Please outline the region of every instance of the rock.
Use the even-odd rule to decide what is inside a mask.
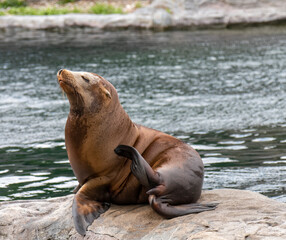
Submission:
[[[226,27],[234,25],[247,25],[261,23],[278,22],[282,22],[286,20],[286,1],[282,0],[189,0],[155,0],[151,4],[132,13],[126,14],[97,15],[93,14],[71,14],[56,16],[0,16],[0,28],[16,27],[34,29],[64,28],[69,27],[89,27],[101,29],[120,28],[143,28],[148,29],[153,28],[157,29],[168,28],[201,28]]]
[[[235,240],[244,239],[259,240],[281,240],[286,239],[286,203],[281,203],[254,192],[239,190],[224,189],[220,190],[205,191],[202,195],[200,202],[218,202],[219,204],[216,210],[174,218],[169,220],[164,219],[158,215],[147,205],[123,205],[125,206],[112,205],[108,211],[95,220],[93,224],[89,228],[87,234],[84,238],[75,232],[71,214],[71,208],[73,196],[71,195],[64,197],[42,200],[35,200],[4,202],[0,203],[0,239],[27,239],[74,239],[122,239],[126,240],[141,239],[145,240],[152,239],[174,239]]]
[[[171,13],[170,15],[166,10],[162,9],[158,9],[154,12],[153,19],[153,26],[157,28],[162,28],[170,26],[172,23]]]

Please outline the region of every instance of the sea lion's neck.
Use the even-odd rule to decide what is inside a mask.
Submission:
[[[122,164],[122,160],[114,153],[114,149],[120,144],[133,145],[138,137],[138,130],[135,124],[131,120],[120,104],[111,109],[104,109],[96,114],[77,114],[73,112],[70,112],[66,126],[66,144],[69,155],[69,159],[75,174],[79,182],[84,182],[92,173],[102,177],[114,172],[114,168],[118,168]]]
[[[96,132],[96,139],[100,142],[105,144],[105,146],[110,146],[110,150],[114,150],[119,144],[133,145],[136,140],[138,136],[138,130],[136,126],[132,121],[128,115],[120,104],[112,111],[105,112],[105,114],[98,117],[97,121],[98,125],[94,123],[94,132]],[[91,136],[95,138],[95,135]]]
[[[135,124],[133,123],[128,115],[120,104],[119,104],[111,110],[107,111],[106,109],[97,113],[85,112],[84,110],[80,109],[71,108],[70,111],[67,122],[67,128],[72,127],[73,133],[81,132],[81,139],[77,139],[78,141],[82,141],[87,138],[95,138],[94,141],[98,141],[102,142],[107,141],[109,142],[115,139],[118,139],[118,136],[122,136],[124,139],[127,134],[129,137],[135,135],[135,139],[138,134],[138,130]],[[118,143],[121,144],[132,144],[133,138],[131,137],[130,142],[127,142],[120,138],[119,137]],[[110,139],[112,136],[117,138]]]

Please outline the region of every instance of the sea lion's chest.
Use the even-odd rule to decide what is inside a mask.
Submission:
[[[110,134],[106,128],[103,123],[99,124],[97,122],[89,121],[83,118],[77,118],[72,116],[68,118],[65,133],[65,139],[68,156],[71,165],[75,175],[81,185],[88,179],[92,177],[112,175],[118,164],[117,163],[121,161],[117,155],[113,151],[120,141],[119,138],[110,137]]]

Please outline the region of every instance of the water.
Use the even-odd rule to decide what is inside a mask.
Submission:
[[[64,144],[64,127],[69,109],[68,101],[62,94],[56,79],[56,73],[60,68],[96,72],[112,82],[117,89],[122,104],[132,119],[136,122],[171,134],[194,146],[202,156],[205,164],[205,178],[204,189],[227,188],[245,189],[258,192],[286,203],[286,121],[285,117],[286,101],[286,28],[279,27],[194,32],[182,31],[160,32],[137,31],[99,32],[88,29],[53,30],[49,31],[0,30],[0,119],[1,123],[0,148],[0,200],[43,198],[68,195],[77,184],[68,161]]]

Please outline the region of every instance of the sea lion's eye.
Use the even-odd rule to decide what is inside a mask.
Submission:
[[[82,79],[86,82],[89,83],[90,81],[90,80],[86,78],[83,76],[82,75]]]

